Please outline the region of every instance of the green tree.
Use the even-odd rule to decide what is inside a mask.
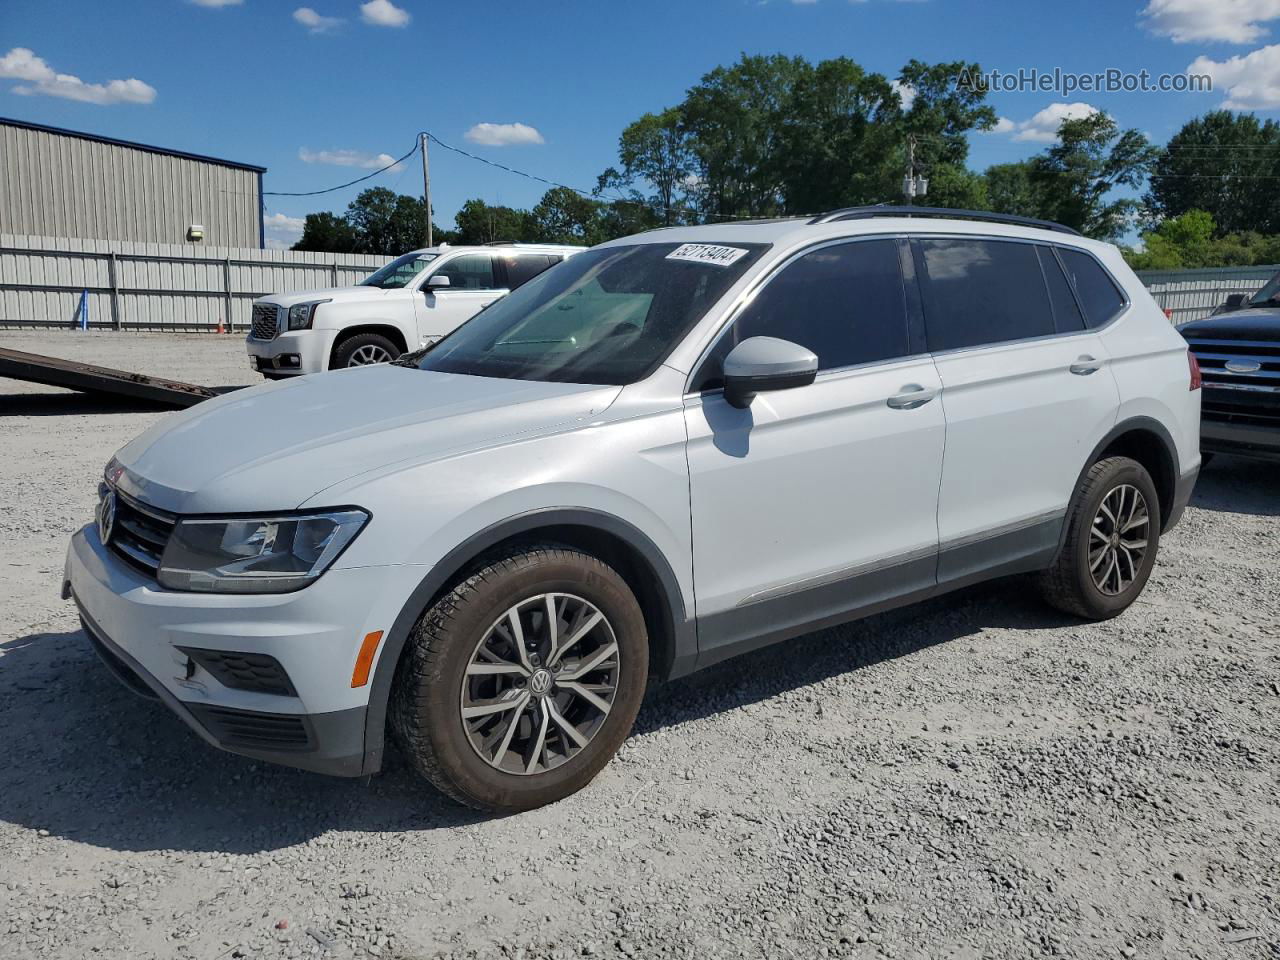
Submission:
[[[1260,121],[1255,115],[1219,110],[1187,122],[1171,139],[1154,163],[1146,205],[1153,220],[1177,217],[1193,209],[1211,213],[1221,234],[1253,231],[1265,234],[1280,233],[1280,124],[1273,120]]]
[[[325,211],[306,215],[302,235],[291,249],[301,251],[347,253],[355,252],[359,249],[360,239],[357,232],[346,219],[330,212]]]
[[[777,162],[778,178],[787,213],[814,213],[839,207],[882,202],[892,196],[892,185],[901,174],[901,166],[894,167],[895,146],[901,142],[901,99],[885,75],[868,72],[848,58],[841,57],[796,71],[788,104],[781,116]]]
[[[466,244],[481,244],[499,241],[518,241],[527,242],[536,239],[536,227],[528,211],[498,205],[490,206],[480,199],[470,199],[464,203],[455,218],[458,242]]]
[[[425,244],[426,225],[425,205],[418,198],[397,194],[384,186],[363,190],[348,206],[345,218],[359,236],[357,252],[390,256],[396,256]]]
[[[1044,211],[1032,181],[1032,164],[1028,160],[989,166],[983,175],[986,186],[988,209],[995,212],[1032,217],[1041,217]]]
[[[1064,120],[1059,131],[1059,142],[1032,160],[1032,183],[1041,199],[1042,210],[1047,218],[1074,228],[1091,237],[1107,240],[1115,239],[1127,229],[1140,206],[1139,201],[1131,197],[1112,198],[1112,192],[1118,188],[1138,189],[1159,152],[1138,130],[1120,131],[1112,117],[1099,112],[1085,118]]]
[[[654,192],[647,198],[636,190],[630,199],[649,204],[663,225],[682,223],[686,217],[691,188],[696,182],[693,175],[696,161],[680,108],[670,108],[658,114],[647,113],[625,128],[620,136],[618,152],[621,169],[609,168],[600,177],[597,195],[607,189],[622,190],[644,183]]]
[[[585,245],[592,245],[601,241],[602,231],[599,216],[600,203],[566,187],[556,187],[547,191],[530,214],[536,237],[540,242]]]

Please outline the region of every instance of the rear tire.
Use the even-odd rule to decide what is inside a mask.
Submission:
[[[389,338],[380,334],[370,333],[359,333],[340,341],[333,352],[329,370],[388,362],[397,358],[403,351]]]
[[[1040,589],[1045,600],[1059,610],[1091,620],[1106,620],[1123,612],[1140,594],[1155,563],[1162,520],[1157,492],[1146,468],[1128,457],[1111,457],[1094,464],[1085,474],[1068,511],[1066,538],[1053,566],[1040,576]]]
[[[491,562],[464,580],[426,611],[413,630],[395,678],[389,712],[392,735],[411,766],[444,793],[463,804],[490,812],[516,812],[552,803],[582,789],[604,767],[630,732],[644,693],[648,670],[648,641],[641,607],[621,577],[601,560],[573,549],[543,545],[524,548]]]

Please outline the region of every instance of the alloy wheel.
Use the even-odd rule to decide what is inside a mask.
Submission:
[[[1136,579],[1148,546],[1150,515],[1144,495],[1132,484],[1121,484],[1110,491],[1103,499],[1090,529],[1089,554],[1090,572],[1095,586],[1104,594],[1114,596],[1124,592]]]
[[[554,769],[578,754],[603,727],[617,692],[621,667],[619,647],[611,623],[596,606],[579,596],[548,592],[521,601],[507,610],[484,634],[468,662],[461,692],[461,722],[472,749],[491,766],[510,774],[531,775]]]
[[[375,344],[368,344],[355,349],[348,361],[348,366],[351,367],[389,362],[394,358],[389,351]]]

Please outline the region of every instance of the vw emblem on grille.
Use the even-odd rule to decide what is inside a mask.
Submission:
[[[543,669],[539,669],[532,674],[529,682],[531,692],[536,696],[543,696],[549,692],[552,686],[552,676],[549,671]]]
[[[1244,374],[1256,372],[1261,369],[1261,363],[1253,360],[1229,360],[1224,365],[1225,369],[1231,372]]]
[[[116,508],[116,493],[110,489],[101,500],[98,511],[97,526],[101,543],[105,545],[109,542],[114,527]]]

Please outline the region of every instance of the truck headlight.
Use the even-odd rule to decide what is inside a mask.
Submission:
[[[290,307],[288,311],[288,330],[308,329],[311,327],[316,309],[320,304],[331,301],[327,300],[318,301],[296,304]]]
[[[368,512],[354,508],[333,511],[243,519],[180,519],[169,539],[157,575],[160,585],[176,590],[229,593],[280,593],[300,589],[317,579],[345,549],[369,519]]]

